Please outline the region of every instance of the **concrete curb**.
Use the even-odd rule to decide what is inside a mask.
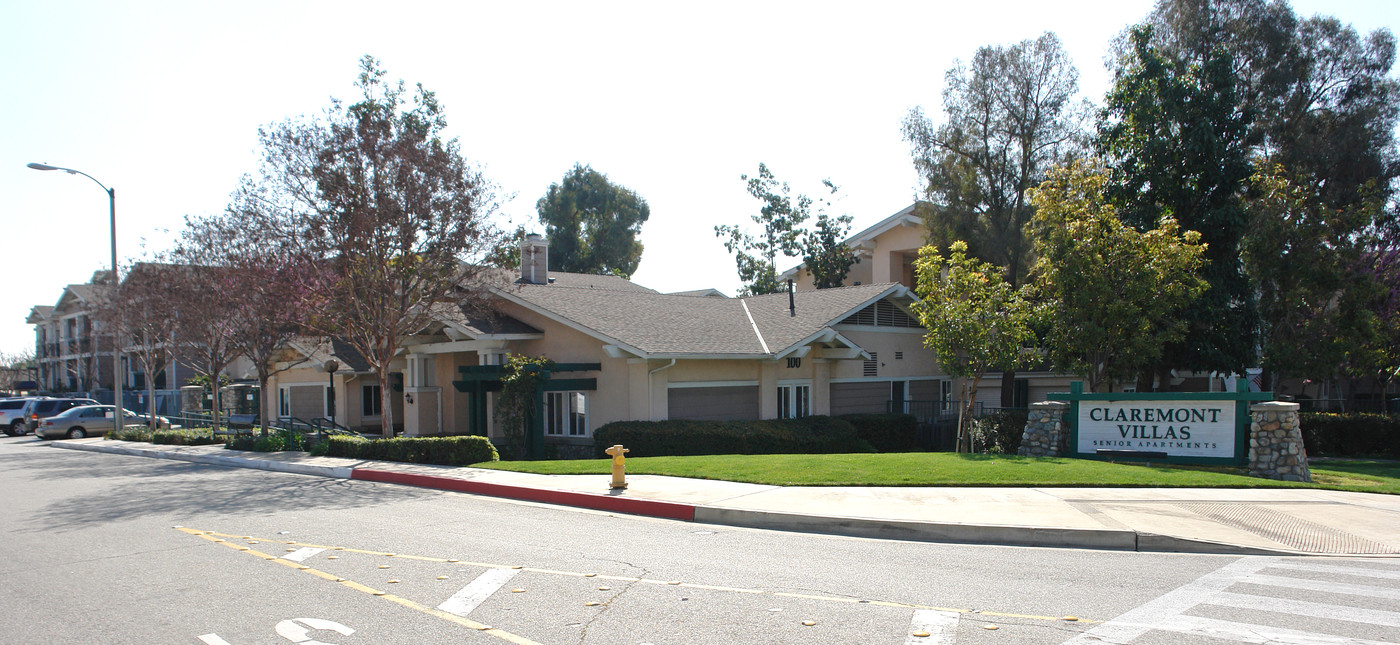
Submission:
[[[720,507],[485,482],[446,477],[363,468],[323,466],[231,455],[196,454],[107,443],[54,442],[52,446],[66,449],[164,459],[221,466],[256,469],[333,478],[379,482],[678,520],[739,527],[895,540],[1015,546],[1238,555],[1316,555],[1296,551],[1267,549],[1140,532],[1126,529],[1090,529],[974,524],[829,516]]]
[[[83,451],[146,457],[230,467],[246,468],[333,478],[350,479],[353,469],[349,467],[320,466],[316,465],[234,456],[183,453],[175,451],[150,449],[131,446],[119,446],[103,444],[89,444],[62,442],[54,442],[53,447]]]
[[[893,520],[826,516],[702,506],[696,508],[695,521],[733,526],[832,534],[866,538],[1044,547],[1067,547],[1121,550],[1138,550],[1137,533],[1131,530],[1012,526],[1008,525],[983,525],[906,520]]]
[[[351,479],[399,484],[570,506],[693,522],[696,509],[695,505],[571,491],[566,491],[466,480],[455,478],[359,468],[355,468]]]

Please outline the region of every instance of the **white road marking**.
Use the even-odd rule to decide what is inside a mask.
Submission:
[[[1379,570],[1348,566],[1327,564],[1317,564],[1302,562],[1281,562],[1272,565],[1268,568],[1319,572],[1362,577],[1368,577],[1388,579],[1400,579],[1400,570]]]
[[[959,612],[929,610],[915,610],[910,627],[910,634],[905,640],[906,645],[922,644],[931,645],[952,645],[955,641],[957,627],[960,616]],[[916,636],[912,634],[919,631],[928,632],[930,636],[924,637]]]
[[[232,645],[214,633],[203,635],[196,637],[207,645]]]
[[[297,562],[302,562],[311,557],[325,550],[324,548],[319,548],[305,547],[282,556],[282,559]]]
[[[1226,621],[1200,617],[1179,615],[1167,619],[1156,625],[1153,629],[1185,633],[1260,645],[1393,645],[1387,642],[1321,634],[1317,633]]]
[[[1064,645],[1076,645],[1082,643],[1109,643],[1123,645],[1151,630],[1164,618],[1177,615],[1201,603],[1204,598],[1219,592],[1238,582],[1241,577],[1252,574],[1269,566],[1272,561],[1267,558],[1258,557],[1254,558],[1243,558],[1165,594],[1159,598],[1133,609],[1110,621],[1065,641]]]
[[[1330,582],[1307,579],[1253,574],[1245,576],[1235,582],[1246,583],[1338,594],[1355,595],[1377,598],[1400,599],[1400,589],[1356,584]]]
[[[465,618],[478,606],[513,578],[521,570],[515,569],[494,568],[486,571],[439,606],[438,609]]]
[[[1234,584],[1252,584],[1284,589],[1362,596],[1369,598],[1400,598],[1400,589],[1385,587],[1259,574],[1264,569],[1286,569],[1389,579],[1395,571],[1388,570],[1377,571],[1343,565],[1319,564],[1267,557],[1244,558],[1169,592],[1114,619],[1068,640],[1064,644],[1099,643],[1125,645],[1149,631],[1167,631],[1238,642],[1273,645],[1379,645],[1383,642],[1248,623],[1185,615],[1186,611],[1198,606],[1213,605],[1375,625],[1400,626],[1400,613],[1309,601],[1278,598],[1227,591]]]
[[[1207,599],[1207,603],[1213,605],[1281,613],[1370,624],[1400,627],[1400,613],[1395,612],[1340,606],[1323,603],[1240,594],[1228,592],[1222,592]]]

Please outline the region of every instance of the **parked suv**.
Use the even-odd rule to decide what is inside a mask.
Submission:
[[[0,429],[12,436],[20,436],[26,433],[24,410],[27,402],[36,397],[19,397],[0,400]]]
[[[41,420],[56,415],[76,406],[89,405],[98,405],[97,401],[85,398],[38,398],[28,402],[24,410],[24,416],[26,423],[25,428],[26,432],[36,430]]]

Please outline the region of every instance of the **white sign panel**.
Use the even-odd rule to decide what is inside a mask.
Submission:
[[[1099,450],[1129,450],[1163,452],[1175,457],[1233,458],[1235,451],[1236,416],[1234,401],[1080,401],[1078,420],[1078,453],[1093,455]]]

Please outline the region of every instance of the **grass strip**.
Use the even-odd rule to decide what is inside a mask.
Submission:
[[[628,474],[660,475],[784,486],[835,486],[1176,487],[1238,488],[1301,487],[1394,494],[1400,494],[1400,461],[1320,459],[1311,465],[1315,483],[1284,482],[1251,477],[1241,468],[1119,463],[1067,458],[1037,458],[1006,455],[938,453],[888,453],[876,454],[780,455],[730,455],[627,458]],[[541,474],[610,474],[611,461],[607,459],[483,462],[474,467]]]

